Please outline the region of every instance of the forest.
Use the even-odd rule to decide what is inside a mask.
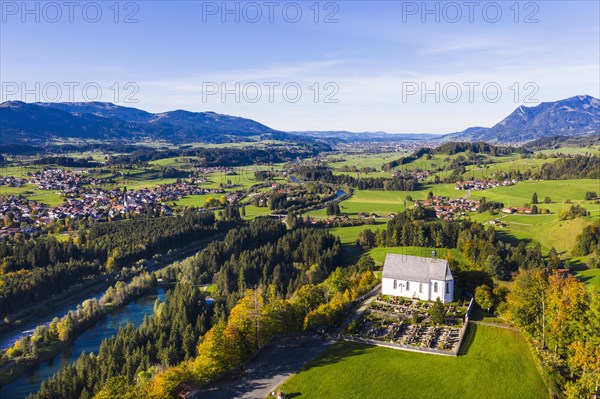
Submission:
[[[75,362],[44,382],[34,398],[89,398],[96,394],[100,397],[126,397],[125,390],[116,392],[114,396],[106,396],[116,385],[134,388],[130,394],[139,397],[167,397],[181,381],[202,378],[184,374],[176,374],[181,378],[175,386],[164,380],[174,365],[209,361],[205,357],[229,358],[231,362],[212,359],[218,363],[214,368],[198,367],[197,371],[214,377],[239,363],[243,358],[281,332],[314,328],[320,317],[333,317],[340,314],[341,308],[329,306],[329,296],[334,297],[334,291],[325,289],[325,279],[332,274],[338,276],[328,283],[343,294],[353,281],[357,287],[347,297],[359,295],[357,289],[368,290],[375,280],[374,274],[347,276],[335,268],[339,261],[341,247],[340,240],[321,230],[299,229],[287,232],[281,223],[265,219],[257,219],[246,226],[229,232],[223,241],[211,244],[191,260],[177,264],[161,273],[163,277],[175,278],[179,281],[163,303],[156,302],[154,315],[146,319],[138,329],[130,325],[121,328],[116,336],[103,342],[97,355],[83,355]],[[218,287],[214,304],[208,305],[197,285],[216,269]],[[216,345],[227,337],[220,337],[231,323],[236,324],[237,345],[208,351],[207,346]],[[256,304],[261,307],[258,323],[262,326],[260,336],[249,321],[238,320],[250,317],[242,308]],[[222,265],[217,259],[227,259]],[[161,395],[153,392],[160,389]],[[320,311],[310,312],[321,307]]]
[[[327,151],[330,147],[324,144],[305,144],[296,149],[290,149],[286,146],[269,148],[270,149],[252,148],[192,148],[176,150],[158,150],[147,148],[136,150],[128,154],[110,156],[108,163],[113,165],[122,164],[144,164],[150,161],[173,157],[198,157],[197,166],[204,167],[221,166],[225,167],[246,166],[256,164],[265,164],[286,162],[294,160],[297,158],[305,158],[313,156],[323,151]]]
[[[301,167],[296,170],[297,175],[304,180],[311,181],[318,181],[332,184],[343,185],[362,190],[375,190],[398,191],[414,191],[419,190],[420,186],[418,180],[411,177],[394,177],[390,178],[380,177],[353,177],[346,174],[334,175],[331,169],[324,167]]]
[[[221,221],[217,222],[212,212],[198,212],[190,209],[179,216],[155,218],[141,218],[105,223],[94,224],[86,234],[82,230],[78,240],[59,241],[52,237],[35,239],[1,240],[0,245],[0,259],[2,259],[0,279],[0,307],[2,311],[2,317],[21,308],[50,297],[94,275],[117,272],[123,267],[141,259],[203,239],[216,235],[227,230],[229,223]]]

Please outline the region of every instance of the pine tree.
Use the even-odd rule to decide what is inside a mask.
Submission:
[[[439,297],[438,297],[436,301],[433,305],[430,311],[430,316],[432,323],[439,325],[439,324],[443,324],[445,320],[445,308]]]
[[[539,202],[538,203],[538,198],[537,193],[534,192],[533,194],[531,203],[534,204],[538,204]]]

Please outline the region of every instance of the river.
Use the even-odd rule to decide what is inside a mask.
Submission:
[[[21,331],[10,331],[1,335],[0,336],[0,349],[5,349],[13,345],[17,340],[33,333],[33,329],[39,325],[49,325],[53,317],[46,315],[31,319],[26,323],[20,327]],[[76,306],[83,301],[81,298],[74,298],[74,299],[56,309],[52,310],[52,314],[59,318],[67,314],[69,310],[74,310]],[[106,290],[104,289],[89,297],[85,297],[88,299],[94,298],[99,299],[103,296]]]
[[[144,315],[152,315],[155,299],[165,300],[165,291],[159,288],[157,293],[147,295],[130,302],[125,306],[108,314],[95,324],[87,329],[81,334],[62,352],[50,360],[40,364],[11,383],[0,388],[0,399],[24,399],[28,394],[36,392],[43,381],[70,363],[74,362],[83,352],[89,353],[98,351],[101,341],[116,334],[120,326],[130,322],[137,326],[143,321]]]

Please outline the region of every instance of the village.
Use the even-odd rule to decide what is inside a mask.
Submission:
[[[499,181],[495,180],[480,180],[474,179],[472,180],[460,181],[456,183],[455,188],[458,190],[471,190],[475,191],[489,189],[501,186],[510,186],[515,184],[518,182],[516,179]]]
[[[42,227],[58,221],[64,221],[63,225],[73,224],[77,220],[95,221],[125,218],[128,214],[145,215],[150,212],[164,216],[173,215],[173,203],[187,196],[214,194],[224,195],[229,204],[242,198],[243,193],[236,191],[226,194],[223,188],[203,188],[198,185],[207,181],[198,177],[174,183],[157,185],[153,187],[130,190],[118,188],[105,189],[100,187],[109,183],[108,179],[96,179],[83,172],[76,172],[60,169],[50,169],[29,174],[29,180],[4,177],[2,181],[6,184],[34,184],[38,190],[55,191],[59,192],[63,202],[55,206],[49,206],[38,201],[30,200],[21,195],[0,196],[0,212],[4,225],[0,231],[0,239],[20,232],[30,235],[40,231]]]
[[[480,204],[480,200],[475,200],[463,198],[459,198],[451,199],[447,197],[439,196],[434,196],[428,199],[419,203],[420,205],[426,208],[434,208],[437,218],[448,221],[455,220],[461,217],[467,216],[467,212],[476,212]],[[415,207],[419,205],[418,203],[415,203]]]

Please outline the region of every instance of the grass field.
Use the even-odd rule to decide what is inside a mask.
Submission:
[[[579,179],[577,180],[543,181],[524,181],[508,187],[498,187],[491,189],[472,192],[472,198],[477,199],[484,197],[488,200],[501,202],[506,206],[520,207],[526,203],[530,203],[533,193],[537,193],[539,201],[543,201],[546,196],[551,197],[552,203],[548,204],[539,204],[538,208],[547,208],[553,213],[549,215],[522,215],[496,216],[509,223],[509,229],[498,229],[500,236],[512,241],[523,240],[530,242],[539,241],[545,254],[553,247],[560,252],[569,252],[575,244],[577,235],[581,233],[584,227],[600,217],[600,206],[592,202],[583,200],[586,191],[599,191],[600,187],[598,181],[591,179]],[[592,215],[585,217],[561,222],[558,215],[560,211],[571,206],[565,200],[569,200],[586,208]],[[495,217],[486,213],[479,215],[472,215],[473,219],[480,222],[485,222]]]
[[[583,200],[586,191],[600,191],[599,183],[591,178],[565,181],[525,181],[517,183],[516,185],[472,192],[471,197],[478,200],[484,197],[489,200],[502,202],[506,206],[520,207],[530,202],[534,192],[538,195],[538,200],[543,201],[546,196],[551,197],[552,203],[537,205],[541,208],[547,208],[553,213],[548,215],[491,215],[487,212],[480,214],[474,213],[470,215],[473,220],[482,223],[500,217],[509,224],[509,228],[497,228],[499,237],[506,241],[516,243],[521,240],[531,243],[540,242],[544,254],[554,247],[559,252],[570,256],[570,250],[574,247],[577,237],[585,226],[600,218],[600,206],[592,202]],[[340,203],[341,212],[355,218],[361,212],[374,212],[381,216],[402,211],[406,197],[410,196],[415,200],[425,200],[428,192],[452,198],[465,197],[466,191],[455,190],[455,184],[428,184],[418,191],[391,191],[355,190],[352,197]],[[583,206],[590,212],[590,216],[560,222],[558,213],[572,205],[564,202],[568,199]],[[375,229],[384,226],[379,224],[374,226],[357,226],[331,229],[332,233],[339,235],[344,244],[353,244],[358,233],[367,228]],[[307,213],[313,217],[326,217],[325,208]],[[406,206],[412,206],[412,201],[407,201]]]
[[[512,215],[501,219],[509,222],[509,229],[499,229],[499,236],[506,239],[507,241],[522,240],[528,242],[532,242],[536,241],[540,243],[543,253],[547,253],[553,247],[560,253],[566,252],[570,256],[570,250],[574,247],[577,237],[586,225],[590,224],[594,219],[594,217],[577,218],[572,220],[560,221],[557,215]]]
[[[187,196],[174,202],[179,206],[186,206],[203,207],[207,199],[212,197],[218,200],[221,196],[227,194],[205,194],[201,195],[193,195]]]
[[[429,258],[432,256],[432,251],[435,250],[437,258],[444,258],[450,251],[456,259],[459,255],[457,249],[435,248],[418,247],[412,246],[406,247],[379,247],[368,250],[365,254],[370,255],[376,262],[383,263],[387,253],[403,254],[404,255],[421,256]]]
[[[591,269],[585,270],[575,272],[576,277],[578,278],[587,285],[585,286],[594,287],[600,291],[600,269]]]
[[[270,209],[267,207],[257,207],[253,205],[246,205],[245,210],[246,210],[246,214],[245,219],[249,219],[247,220],[253,219],[258,216],[266,215],[271,213]]]
[[[521,207],[525,203],[530,203],[534,192],[541,203],[547,195],[551,198],[552,204],[545,204],[537,205],[544,208],[548,208],[552,211],[557,210],[564,206],[562,202],[567,200],[578,201],[583,201],[586,191],[594,191],[598,192],[600,185],[598,181],[593,179],[579,179],[575,180],[564,180],[526,181],[519,182],[515,185],[471,192],[472,198],[478,199],[484,196],[489,200],[504,202],[505,206]]]
[[[342,244],[349,245],[354,244],[355,241],[359,233],[366,229],[370,229],[374,231],[381,229],[386,227],[387,223],[386,221],[377,220],[374,224],[366,225],[339,227],[333,228],[328,231],[332,234],[339,236]]]
[[[450,357],[416,353],[346,342],[338,342],[284,383],[281,388],[289,397],[300,398],[370,399],[381,398],[440,398],[465,399],[496,398],[515,399],[522,398],[541,399],[549,396],[527,344],[519,332],[500,328],[480,325],[470,325],[465,344],[466,353],[458,357]]]
[[[585,154],[587,153],[592,154],[600,152],[600,146],[596,146],[576,147],[562,147],[555,149],[550,149],[538,151],[539,153],[546,154],[556,154],[560,153],[565,154]]]
[[[385,153],[371,154],[358,154],[344,155],[340,156],[345,160],[340,162],[328,162],[328,165],[333,168],[337,168],[345,166],[355,166],[359,168],[370,167],[380,170],[383,164],[396,160],[408,154],[409,153],[395,152],[383,152]],[[335,157],[339,159],[339,156]]]
[[[51,206],[55,206],[61,204],[62,200],[59,192],[55,190],[41,190],[37,189],[34,185],[30,184],[26,184],[20,187],[14,187],[0,186],[0,195],[16,195],[14,196],[22,195],[28,198],[28,199],[37,201]]]
[[[349,199],[340,202],[341,212],[347,214],[351,217],[357,217],[360,212],[374,212],[381,216],[385,216],[391,213],[396,213],[404,209],[404,201],[406,197],[411,192],[395,191],[356,190],[353,195]],[[309,212],[310,215],[316,217],[326,217],[326,209],[322,209],[317,211]]]

